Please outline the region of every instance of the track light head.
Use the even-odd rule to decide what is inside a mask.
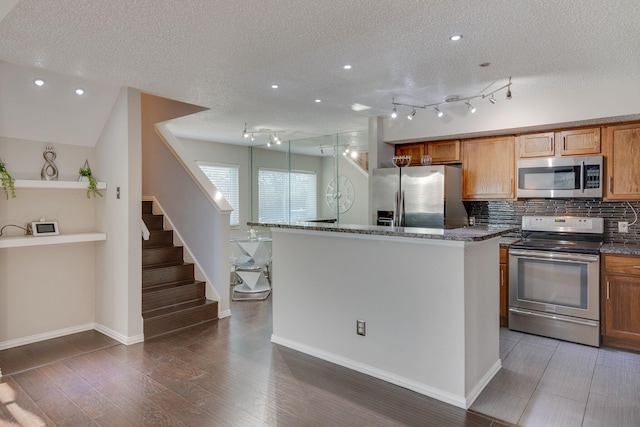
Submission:
[[[476,112],[476,108],[472,106],[469,102],[468,100],[466,103],[466,105],[471,114],[475,113]]]
[[[441,117],[445,114],[437,107],[439,106],[435,106],[434,109],[436,113],[437,117]]]
[[[250,138],[251,141],[255,141],[254,135],[255,134],[251,133]]]
[[[391,114],[391,118],[395,119],[396,117],[397,119],[397,110],[395,106],[394,107]]]
[[[243,138],[249,138],[250,135],[249,134],[247,131],[247,123],[245,122],[244,130],[243,130],[242,134]]]
[[[413,120],[413,118],[416,114],[416,109],[412,109],[414,110],[406,117],[410,120]]]
[[[489,96],[489,100],[492,104],[496,104],[497,101],[496,100],[494,97],[494,94],[491,94],[490,98]]]
[[[509,77],[509,82],[507,86],[507,88],[506,99],[508,100],[512,99],[511,84],[511,77]]]

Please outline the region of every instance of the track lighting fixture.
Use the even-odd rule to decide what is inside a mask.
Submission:
[[[466,103],[467,108],[472,114],[476,112],[476,108],[472,106],[469,102],[468,100]]]
[[[254,135],[252,132],[250,138],[251,141],[255,141]]]
[[[247,131],[247,124],[245,121],[245,126],[243,131],[242,134],[243,138],[249,138],[249,133]]]
[[[416,113],[417,109],[425,109],[429,107],[433,107],[438,117],[442,117],[444,113],[439,107],[446,104],[446,105],[460,102],[464,102],[470,113],[476,113],[476,108],[469,102],[475,99],[483,99],[487,98],[492,104],[496,103],[495,93],[499,92],[506,89],[506,99],[511,99],[512,97],[511,87],[513,78],[509,77],[508,83],[487,93],[482,93],[477,95],[465,97],[451,96],[445,100],[440,102],[423,105],[418,105],[396,102],[394,97],[392,100],[393,109],[391,115],[392,119],[397,117],[397,106],[411,107],[411,113],[406,117],[410,120],[412,120]],[[487,88],[488,90],[491,85]]]

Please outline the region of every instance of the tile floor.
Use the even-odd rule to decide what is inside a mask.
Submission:
[[[472,405],[471,410],[524,427],[537,426],[551,427],[640,426],[640,354],[603,348],[595,348],[522,333],[501,328],[500,335],[500,356],[502,360],[502,368]]]

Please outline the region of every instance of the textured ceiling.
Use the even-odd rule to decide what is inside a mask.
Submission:
[[[589,0],[538,1],[533,0],[437,1],[403,0],[234,0],[112,0],[108,1],[62,0],[50,2],[19,0],[0,23],[0,59],[21,66],[42,68],[110,87],[130,86],[160,96],[207,107],[208,111],[178,120],[170,127],[179,135],[223,142],[243,143],[240,133],[246,121],[250,130],[267,129],[285,131],[285,138],[290,139],[367,129],[367,116],[388,115],[394,95],[398,103],[423,104],[438,102],[451,95],[471,96],[502,85],[512,76],[514,97],[569,88],[579,88],[638,74],[640,67],[640,2],[636,0],[595,1]],[[356,103],[372,107],[359,113],[350,109]],[[459,43],[450,42],[448,36],[458,33],[465,35]],[[342,68],[345,63],[354,66],[350,71]],[[489,67],[478,67],[483,62],[492,63]]]

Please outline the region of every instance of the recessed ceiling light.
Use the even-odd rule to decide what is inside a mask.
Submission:
[[[276,84],[272,84],[271,87],[273,89],[277,89],[279,86]]]
[[[321,101],[321,99],[315,99],[316,104],[317,103],[320,103]]]
[[[355,104],[352,104],[351,109],[354,111],[362,111],[367,110],[372,108],[369,106],[357,103],[353,103]]]
[[[75,89],[75,93],[78,95],[83,95],[85,90],[80,87],[79,87]]]
[[[43,86],[45,84],[45,80],[41,78],[37,78],[33,80],[33,83],[38,86]]]
[[[353,66],[346,64],[348,65],[344,65],[343,68],[346,70],[350,70],[352,67]]]
[[[461,35],[452,35],[450,38],[451,41],[458,41],[462,39],[464,37]]]

